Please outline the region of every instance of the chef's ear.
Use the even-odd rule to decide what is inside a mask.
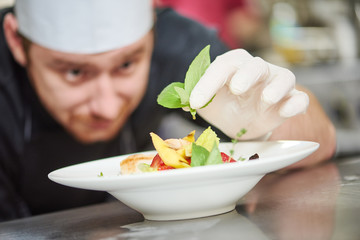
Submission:
[[[11,52],[14,58],[20,65],[25,66],[27,63],[27,59],[25,51],[22,43],[22,39],[20,35],[18,33],[18,25],[17,21],[15,17],[12,13],[9,13],[5,15],[3,25],[6,41]]]

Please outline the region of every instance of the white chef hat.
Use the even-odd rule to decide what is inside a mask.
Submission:
[[[44,47],[58,51],[76,53],[99,53],[129,45],[144,36],[153,27],[153,9],[151,0],[15,0],[15,12],[18,22],[19,32],[28,39]]]

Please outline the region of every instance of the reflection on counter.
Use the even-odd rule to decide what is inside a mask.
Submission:
[[[336,164],[330,163],[325,165],[305,170],[291,172],[282,174],[276,173],[265,176],[253,190],[247,196],[243,201],[245,208],[244,212],[248,214],[250,220],[262,229],[263,232],[272,239],[311,239],[324,240],[331,239],[334,229],[336,200],[339,193],[340,185],[340,179]]]
[[[351,158],[345,158],[340,161],[338,161],[336,165],[341,173],[341,186],[339,195],[337,199],[336,210],[336,218],[335,222],[337,231],[334,232],[332,239],[351,240],[356,240],[360,239],[360,229],[359,227],[360,219],[360,157],[353,157]]]
[[[137,239],[170,239],[174,240],[195,239],[199,240],[220,239],[234,240],[240,237],[243,239],[252,239],[263,240],[268,239],[259,229],[259,228],[245,217],[239,214],[234,209],[234,211],[216,216],[182,221],[167,221],[163,222],[151,221],[146,221],[123,226],[121,227],[128,229],[128,232],[117,235],[118,239],[126,239],[130,240]]]

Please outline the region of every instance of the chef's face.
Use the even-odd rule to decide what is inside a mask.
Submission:
[[[153,31],[150,31],[146,36],[131,45],[104,53],[94,54],[73,54],[53,51],[32,43],[27,54],[27,66],[31,81],[43,105],[58,122],[79,141],[86,143],[109,140],[115,136],[122,127],[129,116],[136,108],[144,95],[146,90],[153,46]]]

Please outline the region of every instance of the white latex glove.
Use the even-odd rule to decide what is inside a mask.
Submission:
[[[295,89],[295,77],[293,73],[287,69],[276,66],[266,62],[258,57],[254,57],[244,50],[240,49],[235,49],[217,57],[214,61],[208,68],[193,90],[190,97],[190,105],[193,109],[197,109],[197,113],[207,121],[215,126],[231,138],[236,138],[236,134],[244,127],[248,132],[240,138],[244,140],[264,138],[274,129],[278,127],[286,119],[306,111],[309,101],[308,95]],[[201,109],[215,94],[216,95],[212,102],[206,107]]]

